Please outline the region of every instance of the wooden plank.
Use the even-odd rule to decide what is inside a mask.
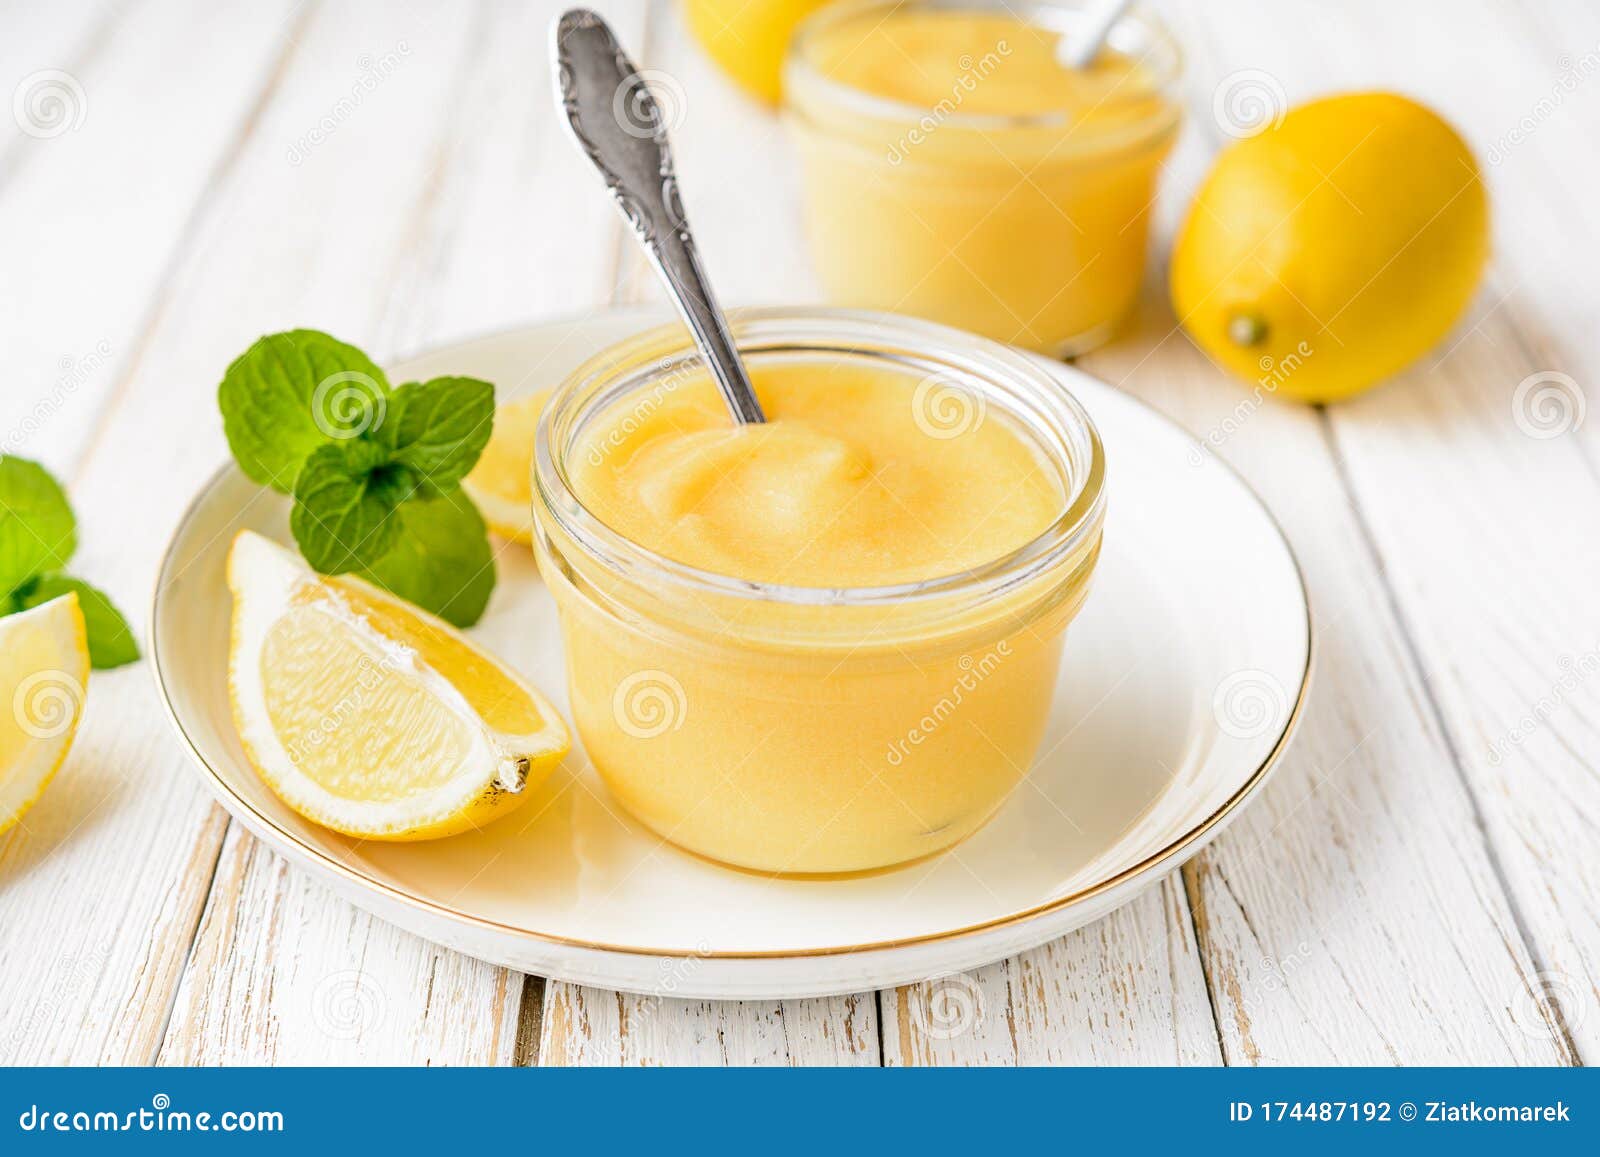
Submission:
[[[248,332],[230,339],[234,352],[262,331],[309,318],[380,354],[605,299],[615,279],[604,255],[616,223],[605,201],[555,190],[558,172],[580,164],[553,119],[550,77],[540,51],[555,4],[486,7],[467,19],[445,4],[412,11],[377,4],[319,14],[227,197],[215,249],[198,256],[184,318],[237,317]],[[176,1063],[272,1058],[279,1063],[508,1063],[517,1057],[524,978],[428,944],[369,917],[284,866],[240,831],[223,847],[215,886],[171,1019],[160,1059]],[[355,75],[330,74],[318,61],[355,59],[359,53],[394,54],[398,62],[362,106],[292,167],[282,164],[282,142],[317,119]],[[295,200],[295,216],[278,236],[261,231],[285,200]],[[260,271],[244,302],[232,276],[238,267]],[[609,6],[624,29],[639,21],[638,5]],[[200,381],[213,381],[229,354],[215,350]],[[225,452],[214,433],[208,436],[212,461]],[[539,981],[525,999],[536,1009]]]
[[[387,1064],[397,1059],[468,1064],[504,1063],[512,1055],[522,978],[455,953],[430,948],[400,930],[331,897],[323,887],[279,858],[235,824],[230,828],[185,976],[182,995],[159,1059],[165,1064]]]
[[[87,487],[72,469],[114,411],[113,397],[133,372],[168,277],[169,254],[191,231],[228,161],[230,144],[274,78],[280,26],[290,6],[264,4],[193,12],[167,6],[132,22],[120,10],[61,5],[32,10],[0,48],[0,77],[16,83],[41,68],[67,69],[89,103],[80,127],[52,136],[6,136],[0,144],[0,242],[9,275],[0,283],[0,346],[5,349],[8,387],[0,393],[0,450],[42,458],[70,482],[82,525],[75,571],[110,589],[138,623],[152,567],[131,565],[160,539],[150,528],[168,516],[146,453],[153,442],[120,444],[121,476]],[[96,675],[74,751],[44,799],[0,843],[0,1062],[10,1064],[150,1060],[204,896],[224,825],[201,799],[166,733],[145,672],[135,668]],[[125,495],[118,514],[101,518],[97,492],[111,483]]]
[[[0,41],[0,90],[8,95],[7,117],[0,121],[0,188],[36,160],[51,158],[61,164],[68,149],[52,151],[33,142],[57,140],[81,132],[87,123],[87,94],[82,86],[84,75],[101,76],[108,63],[101,58],[123,24],[124,6],[72,5],[32,6],[21,0],[0,1],[0,20],[16,32]]]
[[[1189,908],[1177,873],[1132,902],[1093,925],[1034,950],[967,974],[954,974],[883,993],[885,1063],[898,1065],[1219,1064],[1222,1058],[1199,958]]]
[[[662,996],[641,996],[558,983],[551,985],[545,1002],[543,1032],[538,1057],[540,1065],[705,1065],[736,1066],[795,1065],[874,1065],[878,1064],[877,1011],[872,993],[837,998],[768,1002],[688,1001]]]
[[[1594,848],[1600,825],[1600,608],[1593,594],[1600,571],[1600,538],[1592,530],[1600,502],[1600,358],[1590,337],[1600,323],[1600,232],[1582,190],[1600,179],[1600,14],[1590,5],[1563,5],[1524,14],[1483,3],[1470,14],[1448,7],[1498,46],[1495,84],[1485,86],[1464,67],[1464,52],[1413,59],[1390,42],[1375,55],[1381,75],[1422,87],[1474,143],[1498,208],[1495,268],[1473,317],[1443,348],[1392,385],[1329,413],[1364,524],[1409,631],[1428,690],[1534,950],[1534,975],[1503,994],[1509,1021],[1524,1032],[1570,1038],[1577,1056],[1593,1063],[1600,1051],[1600,866],[1578,849]],[[1413,16],[1419,22],[1446,15],[1446,6],[1432,3]]]
[[[7,275],[0,283],[0,336],[9,387],[0,393],[0,452],[38,458],[67,478],[103,414],[107,398],[134,359],[171,256],[260,86],[277,53],[271,37],[291,9],[282,3],[231,13],[225,5],[190,14],[169,6],[140,21],[118,6],[53,5],[16,13],[9,26],[23,33],[0,38],[0,87],[8,98],[0,140],[0,244]],[[230,29],[234,42],[202,61],[191,60],[194,44],[222,37]]]
[[[1313,692],[1295,745],[1261,798],[1185,874],[1229,1063],[1549,1063],[1565,1056],[1555,1042],[1526,1036],[1505,1024],[1504,1007],[1534,970],[1475,820],[1472,798],[1461,785],[1396,621],[1315,412],[1274,405],[1259,411],[1226,442],[1225,453],[1265,494],[1303,561],[1320,627]],[[1240,395],[1207,364],[1189,353],[1136,367],[1143,354],[1115,349],[1092,359],[1102,373],[1132,372],[1123,384],[1203,432],[1232,411]],[[1162,319],[1144,336],[1154,342],[1168,323]]]
[[[1267,402],[1239,421],[1236,406],[1249,394],[1210,365],[1179,333],[1158,287],[1134,334],[1087,360],[1088,367],[1168,410],[1198,434],[1222,434],[1221,453],[1253,481],[1283,523],[1306,569],[1319,626],[1318,670],[1300,737],[1264,797],[1184,873],[1229,1063],[1550,1063],[1573,1059],[1560,1033],[1513,1025],[1507,1010],[1536,972],[1479,824],[1474,799],[1461,782],[1419,670],[1319,412],[1289,403]],[[1316,37],[1303,36],[1298,13],[1254,2],[1207,9],[1207,29],[1189,27],[1191,107],[1203,111],[1225,80],[1270,60],[1291,101],[1321,87],[1334,74],[1315,53],[1336,36],[1370,41],[1374,12],[1321,20]],[[1207,148],[1192,148],[1174,165],[1175,204],[1198,179]],[[1224,135],[1202,124],[1212,147]]]

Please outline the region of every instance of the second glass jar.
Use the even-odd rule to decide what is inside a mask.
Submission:
[[[815,266],[827,294],[836,304],[910,313],[1057,356],[1079,353],[1105,340],[1137,299],[1146,259],[1148,223],[1160,169],[1177,134],[1179,51],[1160,23],[1141,13],[1123,19],[1090,69],[1073,70],[1057,62],[1057,49],[1084,17],[1082,0],[1011,6],[977,0],[864,0],[829,6],[802,24],[789,48],[784,103],[801,154],[807,224]]]

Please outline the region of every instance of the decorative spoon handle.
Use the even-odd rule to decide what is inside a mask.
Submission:
[[[603,19],[591,10],[573,9],[564,13],[554,27],[554,53],[559,101],[574,139],[599,172],[664,282],[738,423],[763,422],[765,418],[722,312],[716,302],[698,256],[680,198],[665,126],[650,89]]]

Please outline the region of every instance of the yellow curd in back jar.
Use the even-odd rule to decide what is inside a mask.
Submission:
[[[1041,364],[971,335],[905,318],[815,309],[736,312],[734,330],[769,422],[736,427],[681,326],[658,330],[603,353],[576,372],[549,404],[535,440],[535,551],[561,614],[574,719],[590,758],[617,800],[662,837],[704,857],[769,873],[838,873],[892,866],[947,848],[980,827],[1026,774],[1045,727],[1066,627],[1083,602],[1099,550],[1104,505],[1101,445],[1086,415]]]
[[[870,0],[828,7],[802,24],[791,44],[784,79],[785,105],[802,158],[808,231],[817,272],[830,298],[840,304],[911,313],[1058,356],[1080,352],[1104,340],[1138,297],[1159,170],[1176,137],[1180,114],[1175,89],[1181,61],[1174,42],[1153,18],[1137,13],[1118,24],[1093,65],[1079,71],[1061,64],[1056,53],[1085,15],[1083,3],[987,4],[982,0]]]

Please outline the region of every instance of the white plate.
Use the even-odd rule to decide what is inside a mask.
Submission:
[[[1109,506],[1103,555],[1088,604],[1069,634],[1050,733],[1030,777],[986,827],[949,853],[897,870],[845,880],[778,880],[718,867],[673,849],[618,811],[577,748],[537,799],[485,832],[414,846],[359,843],[300,820],[263,787],[245,760],[232,726],[224,681],[230,605],[223,568],[234,533],[246,526],[288,543],[286,500],[253,485],[231,464],[213,478],[183,517],[165,557],[151,618],[156,681],[179,733],[222,804],[262,840],[360,906],[438,943],[523,971],[605,987],[709,998],[799,997],[884,987],[978,965],[1039,944],[1103,915],[1199,851],[1257,790],[1281,753],[1303,704],[1312,653],[1309,609],[1298,567],[1279,529],[1247,485],[1162,415],[1068,366],[1053,366],[1094,417],[1107,447]],[[463,373],[495,381],[502,401],[552,384],[594,351],[660,318],[631,310],[532,326],[441,349],[394,367],[393,381]],[[564,659],[554,609],[525,548],[509,546],[499,555],[500,585],[475,637],[526,673],[565,709]]]

